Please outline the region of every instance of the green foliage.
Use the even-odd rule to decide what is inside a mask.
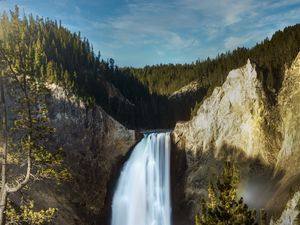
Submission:
[[[45,49],[45,40],[41,34],[44,31],[39,28],[44,22],[38,19],[34,20],[31,15],[28,22],[26,17],[20,18],[18,7],[11,13],[9,18],[5,13],[0,21],[1,29],[6,32],[1,33],[0,48],[0,59],[1,67],[5,68],[3,74],[8,84],[14,84],[9,92],[15,101],[13,107],[15,117],[11,118],[12,122],[8,133],[10,137],[8,141],[9,147],[8,159],[11,164],[4,163],[8,168],[9,174],[5,173],[2,177],[4,184],[1,188],[1,193],[7,193],[3,198],[1,215],[2,215],[6,205],[7,196],[25,189],[31,181],[43,179],[54,179],[58,181],[70,179],[70,175],[66,169],[62,167],[63,157],[63,153],[62,149],[55,150],[50,148],[49,141],[54,132],[49,122],[46,98],[49,94],[46,84],[48,78],[45,70],[48,59]],[[9,224],[20,224],[21,222],[25,224],[45,224],[52,219],[57,210],[52,208],[35,212],[33,202],[21,206],[17,211],[9,205],[5,212],[7,216],[11,221]]]
[[[243,198],[237,199],[237,192],[239,181],[239,174],[238,170],[235,165],[229,162],[226,162],[222,174],[218,178],[215,184],[209,182],[208,189],[208,200],[206,201],[203,200],[201,204],[201,211],[200,215],[197,215],[196,225],[251,225],[255,224],[256,218],[256,214],[255,210],[249,210],[247,205],[244,203]]]
[[[4,12],[1,19],[1,29],[4,33],[2,38],[3,44],[12,50],[27,54],[25,61],[29,60],[34,63],[30,66],[31,74],[37,77],[44,77],[45,80],[54,82],[66,88],[70,88],[80,97],[86,100],[90,97],[93,97],[91,91],[87,90],[87,86],[91,86],[96,79],[97,69],[99,69],[100,61],[94,54],[90,45],[87,39],[81,40],[80,34],[72,34],[66,29],[58,25],[56,21],[44,20],[38,17],[35,18],[31,15],[20,18],[17,7],[8,17]],[[22,68],[26,62],[16,62],[15,64],[18,68]],[[27,45],[18,44],[15,46],[11,45],[19,42],[11,42],[11,40],[17,40]],[[104,63],[102,66],[108,68],[107,63]]]
[[[220,86],[224,81],[229,71],[245,64],[249,57],[253,63],[254,62],[261,73],[261,77],[266,87],[278,91],[281,85],[283,73],[285,66],[290,64],[300,50],[300,45],[299,41],[300,37],[300,24],[297,25],[288,27],[281,31],[277,31],[270,40],[268,38],[263,41],[252,48],[238,48],[230,52],[219,54],[216,58],[212,59],[208,58],[202,61],[198,60],[194,63],[190,64],[175,64],[149,66],[139,69],[131,68],[132,74],[136,77],[148,88],[151,93],[156,93],[165,95],[169,95],[191,82],[197,80],[202,87],[208,86],[213,87]]]
[[[55,131],[49,124],[48,112],[46,102],[46,96],[50,94],[45,85],[47,78],[44,69],[48,60],[45,50],[46,48],[45,43],[47,42],[41,34],[47,31],[40,29],[43,23],[38,17],[35,21],[30,15],[29,22],[26,17],[20,18],[18,7],[17,6],[8,18],[4,13],[1,22],[1,30],[5,30],[0,43],[0,57],[8,69],[5,73],[15,85],[15,89],[11,90],[16,100],[14,110],[16,116],[13,120],[13,125],[10,130],[11,139],[9,144],[12,150],[10,154],[14,156],[14,162],[17,163],[10,166],[17,169],[20,163],[24,162],[30,153],[33,166],[32,173],[36,175],[40,174],[40,170],[57,169],[61,166],[63,153],[61,149],[56,151],[50,151],[47,146],[48,140]]]
[[[21,18],[17,10],[10,15],[2,14],[0,21],[0,39],[3,45],[7,46],[15,31],[19,32],[19,40],[30,44],[26,46],[18,45],[12,49],[28,54],[27,59],[34,61],[30,68],[35,76],[42,76],[48,83],[54,83],[71,90],[88,105],[99,104],[111,115],[125,125],[132,128],[140,128],[173,127],[176,121],[190,119],[192,108],[210,94],[206,91],[222,85],[229,71],[245,64],[248,57],[255,63],[259,73],[259,77],[262,81],[265,89],[271,93],[278,91],[281,86],[284,67],[290,64],[300,49],[300,25],[291,26],[275,33],[271,39],[266,39],[252,48],[238,48],[233,51],[220,54],[214,59],[199,60],[190,64],[174,64],[150,66],[142,68],[118,68],[113,59],[105,60],[101,59],[100,53],[94,55],[93,48],[87,39],[82,37],[80,33],[72,33],[55,21],[44,19],[30,15]],[[193,96],[185,96],[175,101],[168,98],[171,94],[192,81],[197,81],[202,89]],[[111,84],[113,84],[130,103],[122,100],[120,96],[112,94]],[[14,65],[22,67],[25,63],[16,61]]]
[[[238,48],[233,51],[220,54],[214,59],[199,60],[191,64],[173,64],[149,66],[142,68],[123,68],[117,73],[112,74],[107,79],[113,83],[125,96],[139,107],[138,115],[154,124],[153,119],[143,114],[143,108],[149,109],[149,111],[154,112],[155,119],[161,119],[161,121],[168,121],[168,126],[172,128],[177,120],[188,120],[195,114],[196,110],[206,97],[210,95],[216,86],[221,86],[225,80],[230,70],[243,66],[249,57],[250,61],[256,64],[259,79],[262,81],[264,89],[271,96],[280,89],[283,78],[285,67],[290,65],[292,61],[300,50],[300,24],[286,28],[282,31],[277,31],[270,40],[266,39],[252,48]],[[167,99],[170,95],[192,81],[197,81],[201,89],[206,91],[201,91],[196,97],[187,95],[176,101]],[[139,88],[133,85],[132,89],[130,88],[131,84],[136,84]],[[151,96],[146,95],[145,88]],[[140,96],[139,102],[135,101]],[[162,110],[167,107],[170,110]],[[140,87],[141,83],[144,88]]]
[[[53,208],[43,209],[39,211],[34,210],[35,206],[33,201],[31,201],[26,204],[25,203],[21,203],[19,207],[13,207],[11,203],[9,201],[8,203],[6,213],[6,224],[9,225],[19,225],[23,224],[34,225],[45,225],[50,223],[54,218],[57,212],[57,208]]]
[[[294,221],[296,225],[300,225],[300,199],[297,204],[296,208],[298,211],[299,212],[297,216]]]

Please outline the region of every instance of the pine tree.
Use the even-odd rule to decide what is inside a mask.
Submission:
[[[209,183],[208,190],[208,200],[206,201],[203,200],[201,204],[201,214],[197,218],[197,223],[200,225],[254,225],[256,220],[256,214],[255,210],[249,210],[247,205],[244,203],[243,198],[237,199],[237,190],[239,182],[239,173],[235,165],[229,162],[226,162],[222,174],[218,178],[216,184]]]
[[[265,210],[263,209],[261,209],[260,212],[259,224],[262,225],[267,225],[268,224],[267,219],[267,214]]]
[[[31,42],[27,27],[27,23],[23,23],[19,20],[18,7],[11,14],[11,18],[13,25],[10,27],[1,27],[1,29],[7,29],[8,31],[0,42],[0,60],[2,69],[1,82],[1,93],[2,115],[3,144],[1,164],[2,168],[1,181],[0,224],[4,225],[6,220],[5,214],[11,215],[11,208],[7,207],[9,196],[22,190],[32,181],[42,179],[62,179],[69,178],[68,172],[61,167],[62,161],[62,153],[61,149],[50,151],[47,146],[48,139],[54,131],[49,125],[48,113],[45,100],[45,97],[48,93],[41,67],[41,61],[44,54],[39,42]],[[9,128],[8,117],[7,107],[6,98],[8,90],[6,86],[11,83],[14,88],[9,91],[14,97],[16,104],[14,108],[15,117],[12,124]],[[54,215],[55,209],[41,211],[37,216],[42,216],[44,211],[48,216],[44,215],[48,220],[50,215]],[[33,213],[33,204],[23,206],[24,211]],[[19,169],[22,164],[26,164],[26,169],[21,171]],[[8,165],[14,173],[8,175]],[[20,173],[16,174],[18,170]]]

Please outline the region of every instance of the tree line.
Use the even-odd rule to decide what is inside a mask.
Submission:
[[[197,81],[204,87],[212,87],[222,85],[229,71],[244,65],[248,58],[254,63],[255,63],[260,73],[261,77],[260,77],[268,89],[276,92],[280,89],[283,77],[283,74],[285,67],[290,65],[300,49],[300,23],[275,32],[271,39],[267,38],[260,43],[251,48],[240,47],[232,51],[230,51],[217,55],[215,59],[208,58],[205,60],[197,60],[190,64],[172,64],[148,66],[141,68],[129,68],[132,74],[143,83],[145,87],[147,87],[150,93],[156,93],[164,95],[169,95],[176,91],[182,87],[193,81]]]
[[[198,60],[190,64],[173,64],[149,66],[142,68],[133,68],[129,67],[119,68],[112,59],[104,60],[99,52],[95,55],[93,47],[87,38],[82,37],[80,32],[72,33],[59,22],[32,16],[18,15],[18,20],[13,20],[9,14],[3,13],[0,20],[1,27],[0,39],[13,32],[17,24],[21,38],[26,39],[31,46],[28,50],[34,59],[34,66],[37,76],[42,76],[46,82],[55,83],[67,89],[72,90],[74,94],[85,102],[87,106],[99,105],[109,114],[126,126],[132,128],[172,128],[178,120],[189,120],[203,99],[209,95],[215,87],[223,84],[230,70],[244,65],[249,57],[255,63],[259,76],[267,93],[275,96],[281,86],[285,67],[289,66],[300,49],[300,24],[290,26],[281,31],[277,31],[270,39],[266,39],[252,48],[238,48],[232,51],[220,54],[215,59]],[[193,81],[197,81],[200,88],[196,94],[183,95],[179,98],[169,98],[173,92]],[[113,84],[128,101],[123,101],[120,96],[111,94],[110,84]]]

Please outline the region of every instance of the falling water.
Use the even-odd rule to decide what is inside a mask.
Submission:
[[[141,142],[137,144],[128,160],[125,164],[118,181],[116,190],[113,197],[112,208],[112,225],[171,225],[170,185],[170,132],[165,133],[157,133],[145,134]]]

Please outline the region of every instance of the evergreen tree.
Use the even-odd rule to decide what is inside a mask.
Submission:
[[[261,209],[260,212],[259,224],[262,225],[268,225],[267,216],[267,214],[265,210],[263,209]]]
[[[296,208],[298,211],[298,215],[296,217],[294,221],[296,225],[300,225],[300,199],[297,204]]]
[[[143,68],[118,68],[113,59],[103,60],[100,54],[95,55],[88,39],[82,37],[80,33],[72,33],[57,22],[47,19],[35,18],[31,15],[16,18],[19,13],[14,11],[12,15],[2,14],[0,21],[0,40],[7,41],[7,37],[17,29],[22,33],[21,40],[33,43],[32,48],[25,49],[30,57],[34,58],[34,70],[37,75],[46,77],[48,82],[52,82],[70,90],[81,100],[89,106],[95,103],[99,105],[108,113],[125,125],[131,128],[140,128],[173,127],[178,120],[189,120],[191,116],[191,109],[200,106],[195,102],[201,102],[205,97],[209,96],[214,88],[223,84],[229,71],[245,64],[249,57],[256,65],[259,78],[262,82],[265,90],[276,103],[276,93],[280,89],[283,78],[284,67],[289,66],[300,50],[300,24],[289,27],[275,33],[271,39],[266,39],[252,48],[238,48],[230,52],[226,52],[218,55],[214,59],[198,60],[190,64],[174,64],[147,66]],[[183,96],[176,100],[169,98],[175,91],[195,80],[199,85],[199,91],[193,95]],[[127,104],[115,95],[111,95],[112,85],[116,87],[124,97],[128,99],[131,104]]]
[[[1,81],[2,126],[4,143],[1,162],[2,168],[1,180],[0,213],[0,225],[6,224],[5,214],[11,215],[7,204],[9,196],[22,190],[32,181],[51,178],[58,179],[64,179],[69,177],[68,172],[61,167],[62,159],[62,152],[60,148],[57,151],[48,149],[47,142],[54,130],[49,125],[48,113],[46,105],[45,98],[48,92],[45,86],[45,77],[41,68],[44,54],[39,37],[36,41],[31,40],[27,22],[20,20],[17,6],[15,11],[11,13],[11,20],[12,26],[0,28],[9,30],[5,34],[0,42],[0,58],[2,70]],[[10,94],[13,94],[16,101],[14,107],[14,113],[16,116],[13,120],[13,125],[9,126],[8,113],[13,113],[7,111],[7,103],[6,98],[9,84],[13,84],[14,89],[10,89]],[[41,211],[38,215],[49,219],[49,216],[54,215],[55,210],[51,210]],[[27,213],[32,212],[33,206],[24,204],[23,208]],[[20,171],[20,165],[26,164],[26,169]],[[8,174],[8,171],[14,171],[14,174]],[[40,223],[30,223],[33,224],[42,224]]]
[[[206,201],[203,200],[201,204],[201,214],[196,216],[196,225],[254,225],[256,220],[256,214],[255,210],[250,210],[244,202],[243,198],[237,199],[237,192],[239,181],[239,173],[235,165],[230,162],[226,162],[222,174],[218,178],[215,185],[210,182],[208,186],[208,200]]]

